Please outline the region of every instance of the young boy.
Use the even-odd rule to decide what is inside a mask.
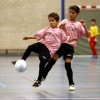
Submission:
[[[64,44],[63,42],[59,49],[50,60],[46,66],[45,67],[44,73],[43,75],[44,79],[45,79],[48,73],[52,67],[56,62],[58,58],[60,58],[63,54],[63,58],[65,62],[65,68],[66,70],[69,83],[69,89],[70,91],[74,91],[75,89],[75,85],[73,81],[73,72],[71,66],[71,62],[73,57],[74,51],[75,46],[76,48],[77,41],[73,41],[68,43],[67,41],[64,41]],[[79,14],[80,10],[78,6],[74,5],[75,6],[70,6],[69,11],[70,12],[69,15],[69,20],[67,19],[62,20],[59,25],[59,27],[61,27],[65,32],[67,36],[68,34],[71,38],[75,37],[79,39],[78,40],[82,37],[88,37],[90,36],[90,32],[87,29],[85,25],[85,21],[83,20],[81,20],[81,24],[78,20],[77,22],[76,19]]]
[[[44,75],[42,75],[44,71],[44,67],[48,61],[55,53],[59,48],[62,42],[65,41],[70,42],[71,40],[74,41],[72,40],[77,40],[77,38],[70,38],[70,36],[66,36],[66,33],[65,35],[64,31],[57,27],[57,25],[59,21],[59,15],[56,13],[52,13],[48,15],[48,19],[50,24],[50,26],[43,29],[39,31],[33,36],[26,36],[22,39],[24,40],[33,39],[41,40],[42,38],[43,40],[42,42],[38,42],[28,46],[28,47],[24,53],[22,58],[20,59],[26,60],[30,54],[31,52],[35,52],[35,53],[39,54],[39,58],[40,62],[39,67],[39,73],[38,78],[33,85],[35,87],[37,87],[41,85],[42,77]],[[11,62],[14,64],[17,62],[15,61]]]
[[[92,56],[93,54],[92,58],[98,58],[97,52],[96,48],[95,48],[97,40],[96,42],[97,38],[98,32],[98,26],[96,24],[96,20],[94,19],[92,19],[91,22],[90,30],[91,34],[89,44],[92,51]]]

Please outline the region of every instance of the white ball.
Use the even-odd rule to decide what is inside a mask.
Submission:
[[[21,59],[22,60],[18,60],[15,64],[15,68],[18,72],[22,72],[26,70],[27,69],[27,65],[26,61]]]

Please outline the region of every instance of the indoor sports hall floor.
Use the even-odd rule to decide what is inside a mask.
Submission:
[[[0,100],[100,100],[100,55],[98,59],[91,59],[91,57],[89,56],[84,56],[78,57],[80,56],[74,56],[74,58],[72,62],[72,66],[74,74],[74,81],[76,85],[76,91],[69,91],[68,83],[64,66],[64,62],[63,62],[62,58],[59,59],[50,72],[47,78],[42,84],[41,86],[37,88],[33,87],[32,86],[35,78],[36,80],[38,73],[38,67],[39,61],[38,57],[35,56],[35,57],[30,56],[27,60],[28,66],[26,71],[22,73],[17,72],[14,68],[14,67],[11,63],[11,61],[20,59],[22,57],[20,56],[0,56]]]

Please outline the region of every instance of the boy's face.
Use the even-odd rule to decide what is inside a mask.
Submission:
[[[69,16],[71,21],[75,21],[78,14],[75,10],[71,9],[70,8],[70,12]]]
[[[57,27],[58,22],[52,17],[48,17],[49,22],[51,27],[53,28]]]
[[[96,25],[95,21],[91,21],[91,25],[93,26]]]

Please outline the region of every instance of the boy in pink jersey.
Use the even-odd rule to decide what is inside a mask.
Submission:
[[[71,66],[71,61],[73,57],[74,52],[74,48],[75,48],[78,41],[72,41],[70,42],[64,41],[60,47],[54,55],[50,60],[46,66],[45,65],[44,75],[43,73],[43,78],[45,79],[48,73],[51,69],[52,67],[56,62],[59,57],[63,56],[63,58],[65,62],[65,68],[66,70],[69,83],[69,89],[70,91],[74,91],[75,89],[75,85],[73,81],[73,72]],[[76,20],[76,19],[80,11],[79,7],[75,5],[73,7],[72,5],[69,9],[70,14],[69,15],[69,19],[65,19],[60,22],[59,27],[63,29],[67,36],[70,36],[71,38],[75,37],[79,40],[82,37],[90,37],[90,33],[87,29],[85,25],[85,21],[83,20],[79,21],[81,22],[77,21]]]
[[[70,38],[70,36],[66,36],[65,32],[61,29],[57,27],[57,25],[59,21],[59,15],[56,13],[52,13],[48,15],[48,19],[50,24],[50,26],[45,28],[41,30],[34,34],[36,35],[32,36],[26,36],[22,39],[24,40],[33,39],[41,40],[42,38],[43,40],[42,42],[38,42],[28,46],[28,47],[24,53],[22,58],[20,59],[26,60],[30,54],[31,52],[35,52],[35,53],[39,54],[39,58],[40,62],[39,67],[39,73],[38,78],[33,85],[35,87],[37,87],[41,85],[42,75],[44,71],[44,67],[48,61],[55,53],[59,48],[61,44],[63,41],[67,41],[68,42],[72,40],[73,42],[73,39],[77,40],[77,38]],[[15,61],[11,62],[14,64],[17,62]]]

